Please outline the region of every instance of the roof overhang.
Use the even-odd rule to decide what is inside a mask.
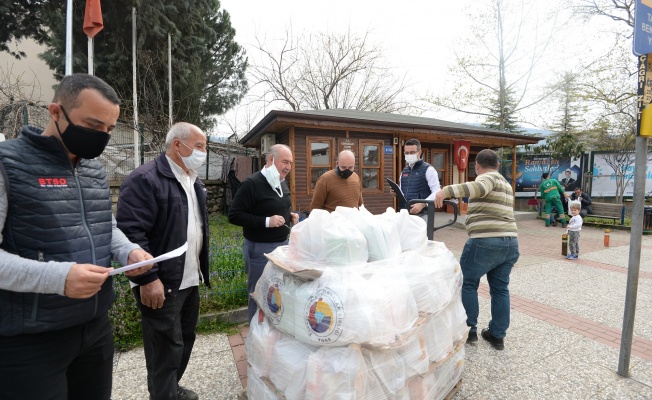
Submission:
[[[260,136],[266,133],[278,134],[287,131],[290,127],[331,130],[356,130],[389,134],[411,134],[439,141],[444,140],[462,139],[469,140],[474,144],[483,145],[492,145],[497,147],[532,144],[538,143],[543,137],[509,133],[471,125],[421,117],[413,117],[394,114],[354,111],[349,110],[283,111],[279,110],[272,110],[250,131],[240,140],[241,144],[247,147],[260,147]]]

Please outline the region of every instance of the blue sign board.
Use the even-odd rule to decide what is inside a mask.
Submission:
[[[643,55],[652,53],[652,0],[636,0],[634,36],[634,45],[633,52],[637,55]]]
[[[384,154],[393,154],[393,146],[384,146]]]

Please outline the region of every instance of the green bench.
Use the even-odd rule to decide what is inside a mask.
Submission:
[[[608,203],[592,202],[590,207],[592,208],[592,213],[587,215],[584,219],[593,218],[609,219],[613,220],[615,225],[617,220],[620,220],[620,225],[624,225],[625,215],[625,206],[622,204]]]

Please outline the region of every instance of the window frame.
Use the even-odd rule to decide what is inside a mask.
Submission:
[[[360,177],[361,185],[364,185],[364,178],[363,169],[377,169],[378,185],[376,188],[368,188],[362,187],[363,193],[372,193],[376,194],[384,192],[383,172],[384,170],[384,146],[385,144],[383,140],[363,139],[359,139],[359,146],[357,158],[357,172]],[[364,160],[364,150],[365,146],[376,146],[378,149],[378,165],[374,166],[366,166],[363,164]]]
[[[336,149],[335,138],[329,137],[312,136],[306,138],[306,175],[307,179],[306,183],[307,187],[307,194],[309,195],[313,193],[314,189],[312,186],[312,169],[322,167],[321,165],[313,166],[312,163],[312,158],[311,147],[312,143],[327,143],[329,146],[330,155],[329,160],[329,164],[323,164],[324,169],[328,165],[328,169],[334,169],[335,165],[335,161],[334,160],[336,156],[333,152],[337,150]]]

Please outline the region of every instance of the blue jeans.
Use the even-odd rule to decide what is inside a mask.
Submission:
[[[510,316],[509,277],[513,266],[519,258],[518,241],[516,237],[494,237],[490,238],[469,238],[464,247],[460,262],[463,274],[462,300],[467,316],[467,326],[471,326],[471,332],[477,332],[477,321],[479,313],[478,295],[477,290],[482,276],[486,274],[490,289],[491,299],[491,319],[489,323],[490,334],[497,338],[504,338],[510,322]]]

